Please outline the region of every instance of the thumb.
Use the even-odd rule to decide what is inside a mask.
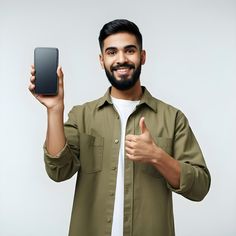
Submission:
[[[60,65],[57,69],[57,75],[59,80],[59,84],[63,84],[63,79],[64,75],[62,69],[62,68]]]
[[[145,123],[145,119],[146,118],[142,117],[139,122],[139,125],[141,133],[142,134],[146,132],[148,132],[148,128],[147,128]]]

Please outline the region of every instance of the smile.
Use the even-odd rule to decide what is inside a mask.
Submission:
[[[131,68],[120,68],[116,70],[117,73],[121,75],[128,74],[130,69]]]
[[[118,78],[122,78],[122,79],[130,77],[132,74],[133,69],[132,69],[129,67],[121,67],[119,68],[118,68],[114,70],[113,71],[114,75]]]
[[[125,64],[121,65],[118,65],[111,68],[111,71],[116,74],[116,76],[120,77],[121,76],[129,76],[131,72],[131,70],[135,68],[133,65],[129,64]]]

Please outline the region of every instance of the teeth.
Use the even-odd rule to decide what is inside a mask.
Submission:
[[[118,67],[114,68],[114,70],[118,70],[127,69],[132,69],[130,67],[126,66],[124,67]]]
[[[122,68],[118,69],[118,71],[127,71],[129,69],[125,68]]]
[[[116,74],[117,72],[117,75],[118,77],[123,76],[128,76],[131,72],[132,68],[131,68],[127,66],[123,66],[119,67],[114,68],[114,70],[113,70]]]
[[[126,68],[121,68],[117,69],[118,74],[127,74],[129,70]]]

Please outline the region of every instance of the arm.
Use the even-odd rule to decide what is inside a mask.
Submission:
[[[47,108],[47,118],[48,124],[47,128],[46,139],[44,147],[45,159],[46,170],[50,178],[56,181],[62,181],[71,177],[79,168],[80,164],[78,158],[78,156],[77,128],[75,124],[73,114],[67,123],[64,128],[63,120],[64,108],[64,98],[63,77],[63,73],[60,67],[57,69],[58,81],[59,86],[58,89],[58,94],[55,96],[45,96],[34,93],[35,83],[35,71],[34,66],[32,66],[31,73],[31,77],[30,82],[29,89],[34,97],[42,104]],[[73,145],[75,142],[77,145]]]
[[[180,186],[178,189],[174,189],[169,186],[173,191],[182,195],[187,198],[195,201],[199,201],[203,199],[209,191],[211,180],[210,174],[205,162],[202,152],[196,139],[190,127],[187,119],[182,112],[178,111],[176,119],[175,132],[173,147],[173,156],[180,164],[181,173],[180,180]]]
[[[156,144],[146,126],[143,118],[141,118],[140,123],[141,135],[126,135],[126,153],[128,158],[134,161],[146,162],[152,164],[163,176],[166,180],[169,188],[177,193],[181,194],[185,197],[197,201],[202,200],[209,190],[210,182],[210,174],[206,167],[201,151],[185,117],[181,113],[177,115],[176,121],[175,136],[173,146],[173,158]]]
[[[34,93],[35,83],[35,70],[34,66],[31,66],[31,77],[30,82],[29,89],[34,97],[42,104],[46,107],[47,111],[48,124],[45,144],[49,154],[54,157],[56,158],[58,153],[62,150],[65,145],[65,137],[63,125],[64,102],[64,98],[63,77],[63,73],[61,67],[58,67],[57,71],[58,81],[59,86],[58,89],[58,94],[55,96],[46,96]]]
[[[51,155],[50,154],[47,149],[45,145],[44,147],[44,158],[45,162],[46,170],[50,178],[57,182],[63,181],[73,176],[80,169],[79,152],[80,154],[79,145],[79,139],[76,114],[77,114],[75,107],[69,113],[69,118],[65,124],[64,123],[63,131],[65,135],[65,139],[66,143],[64,147],[59,153],[56,157]]]
[[[47,110],[48,120],[48,124],[46,138],[45,144],[48,152],[53,158],[58,158],[58,155],[57,155],[64,147],[66,142],[64,130],[63,113],[63,108],[60,110]]]

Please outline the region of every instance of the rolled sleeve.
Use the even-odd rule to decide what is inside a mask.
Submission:
[[[46,170],[49,177],[53,180],[57,182],[60,182],[70,178],[71,177],[78,171],[80,167],[80,163],[78,158],[74,156],[68,144],[66,144],[62,151],[55,157],[51,156],[47,151],[45,146],[44,149],[44,158]]]
[[[180,179],[180,187],[177,189],[175,189],[169,185],[169,188],[171,188],[171,190],[177,193],[185,193],[189,192],[192,187],[192,186],[194,182],[194,173],[193,168],[192,166],[185,163],[180,163],[180,174],[181,172]]]
[[[178,115],[176,122],[176,129],[174,147],[174,158],[179,161],[180,165],[180,187],[177,189],[175,189],[168,184],[168,187],[173,191],[177,193],[182,195],[187,198],[195,201],[199,201],[203,199],[209,191],[210,185],[211,180],[209,170],[207,169],[205,161],[202,152],[194,135],[191,129],[185,116],[180,112]]]
[[[66,139],[66,143],[63,149],[55,156],[50,155],[47,150],[46,146],[44,144],[44,158],[46,171],[50,178],[57,182],[63,181],[72,177],[80,168],[80,164],[79,155],[80,151],[79,144],[79,136],[78,132],[77,119],[75,109],[74,107],[69,113],[69,117],[67,121],[64,126],[65,133]]]
[[[67,142],[61,151],[56,155],[54,156],[48,153],[48,152],[45,142],[43,148],[45,156],[46,157],[50,159],[53,158],[60,158],[60,156],[62,156],[64,152],[64,151],[68,145]]]

